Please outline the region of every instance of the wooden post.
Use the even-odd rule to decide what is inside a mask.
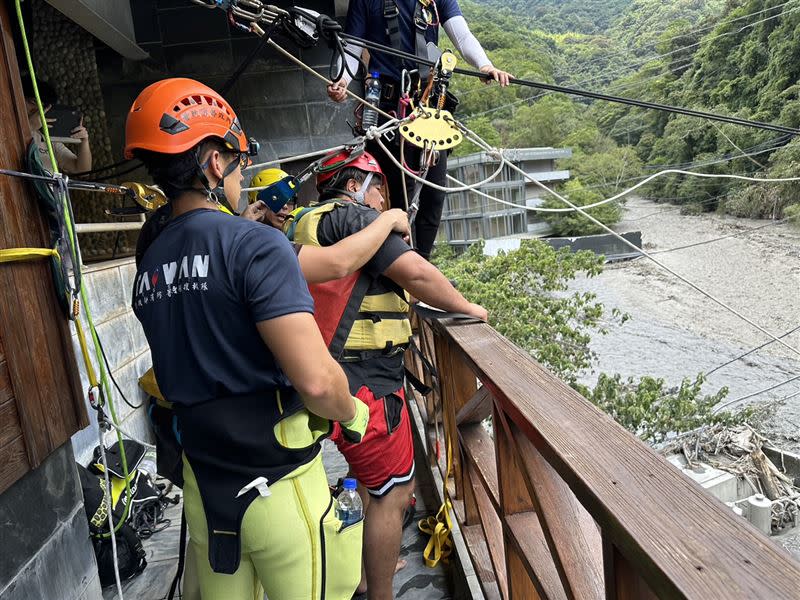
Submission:
[[[608,538],[604,534],[603,539],[603,555],[605,582],[606,600],[658,600],[658,597]]]
[[[469,367],[462,361],[457,353],[453,344],[438,331],[434,331],[434,344],[437,361],[437,369],[439,373],[439,386],[443,412],[443,424],[447,437],[453,446],[452,468],[455,484],[455,497],[461,499],[464,493],[464,485],[460,454],[458,450],[458,435],[456,414],[467,404],[477,391],[477,379]]]
[[[526,485],[520,466],[517,461],[515,446],[503,414],[494,406],[493,419],[499,493],[500,516],[503,523],[508,516],[533,511],[534,505]],[[506,527],[504,527],[503,538],[506,563],[507,591],[509,599],[527,599],[538,600],[542,597],[534,585],[525,565],[525,561],[517,545],[513,541]]]

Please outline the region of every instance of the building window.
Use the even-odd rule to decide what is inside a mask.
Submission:
[[[475,184],[479,182],[484,178],[483,173],[483,164],[474,164],[465,166],[461,174],[463,182],[469,185]]]
[[[461,240],[465,240],[464,229],[464,221],[460,219],[458,220],[450,221],[450,237],[451,241]]]
[[[483,238],[481,218],[469,219],[469,241],[475,241],[479,240]]]

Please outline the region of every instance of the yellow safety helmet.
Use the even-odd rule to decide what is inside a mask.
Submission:
[[[251,179],[249,187],[264,187],[273,185],[284,181],[289,185],[290,189],[294,190],[294,178],[280,168],[269,168],[260,171]],[[249,203],[252,204],[258,200],[259,194],[262,190],[257,191],[252,191],[248,192]]]

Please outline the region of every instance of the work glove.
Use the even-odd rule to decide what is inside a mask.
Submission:
[[[344,422],[340,422],[343,437],[349,442],[355,444],[360,443],[366,432],[369,420],[369,406],[357,397],[352,397],[356,410],[354,418],[349,421]]]

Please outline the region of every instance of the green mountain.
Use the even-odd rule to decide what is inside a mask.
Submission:
[[[594,34],[606,31],[618,17],[625,12],[634,0],[513,0],[509,1],[495,0],[477,0],[482,4],[500,10],[508,11],[513,15],[532,19],[538,28],[544,31],[554,33],[571,33]]]
[[[580,88],[800,127],[800,0],[621,0],[602,3],[547,0],[466,0],[461,4],[473,30],[489,51],[495,64],[527,79],[563,83]],[[711,172],[781,176],[797,175],[800,165],[800,144],[786,136],[747,127],[718,124],[705,120],[540,92],[514,86],[506,90],[459,80],[457,87],[462,96],[461,117],[492,143],[503,146],[571,145],[576,157],[567,166],[584,189],[575,195],[607,195],[626,186],[631,179],[666,165]],[[658,179],[644,191],[656,199],[694,205],[697,210],[723,209],[747,216],[781,216],[785,207],[800,200],[800,186],[794,183],[752,186],[729,180],[702,180],[680,177]]]

